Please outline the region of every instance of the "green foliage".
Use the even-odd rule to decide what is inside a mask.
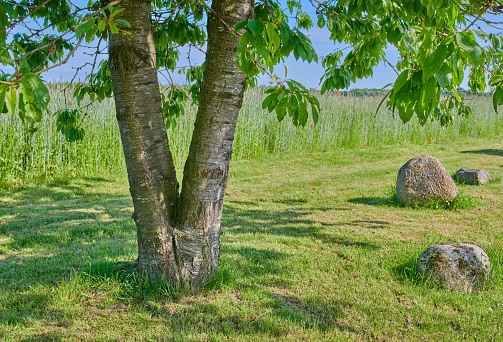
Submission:
[[[40,123],[49,101],[49,93],[40,76],[44,72],[66,61],[82,41],[90,42],[96,38],[106,39],[109,30],[112,34],[130,34],[126,29],[131,28],[130,24],[123,20],[115,18],[123,9],[111,4],[82,15],[68,1],[52,0],[41,4],[37,2],[16,4],[3,2],[0,14],[0,32],[1,64],[14,67],[14,72],[10,74],[3,73],[0,77],[0,112],[7,112],[13,115],[17,113],[22,121],[29,126],[29,132],[34,133],[37,129],[36,124]],[[93,100],[96,95],[99,100],[111,95],[111,88],[103,74],[103,66],[96,75],[89,75],[89,79],[94,80],[95,88],[91,82],[89,87],[81,87],[74,95],[80,100],[85,93],[89,94]],[[71,110],[57,115],[58,130],[62,132],[68,141],[74,141],[82,139],[85,133],[81,128],[71,126],[73,114],[78,110]],[[10,40],[7,33],[19,26],[27,17],[40,25],[40,29],[34,30],[27,26],[30,33],[15,33]],[[80,42],[76,44],[70,43],[71,39],[62,38],[70,32],[74,34],[75,39]],[[49,29],[58,33],[40,34]],[[92,10],[92,1],[88,9]],[[33,37],[40,37],[38,41]],[[42,22],[36,21],[43,18]]]
[[[310,104],[312,121],[316,124],[317,123],[320,110],[320,104],[317,98],[308,92],[300,83],[293,81],[286,81],[288,88],[283,84],[279,84],[276,88],[271,88],[264,93],[269,94],[264,100],[262,104],[262,109],[268,109],[269,112],[276,111],[277,117],[279,121],[282,121],[287,113],[291,117],[295,126],[305,126],[308,120],[308,104]]]
[[[78,126],[79,110],[71,110],[65,109],[59,111],[55,113],[56,119],[56,127],[57,131],[62,133],[66,140],[70,142],[81,140],[84,138],[85,133],[84,129]]]
[[[318,25],[330,29],[332,41],[351,43],[353,48],[341,62],[342,53],[337,51],[325,57],[323,63],[326,70],[323,80],[322,92],[335,89],[348,88],[351,82],[359,78],[371,76],[373,67],[385,59],[384,48],[392,45],[399,50],[401,57],[396,67],[400,74],[395,82],[387,104],[389,109],[398,111],[403,122],[408,122],[415,114],[423,124],[430,117],[437,119],[444,125],[452,122],[452,108],[462,115],[469,115],[469,111],[464,104],[463,98],[456,95],[453,105],[447,104],[440,97],[442,90],[453,91],[463,82],[465,68],[470,66],[469,84],[472,92],[484,92],[487,85],[485,78],[486,73],[500,74],[500,37],[467,27],[460,32],[459,27],[466,26],[465,17],[467,13],[473,13],[479,20],[488,9],[482,10],[470,2],[458,3],[435,2],[431,1],[385,2],[379,5],[372,2],[351,2],[334,5],[322,5],[324,17],[320,15],[318,19]],[[500,85],[495,78],[491,84],[495,100],[495,106],[502,103]],[[475,38],[475,34],[482,40],[492,42],[492,46],[481,47]]]
[[[182,104],[187,100],[187,95],[184,89],[180,87],[175,86],[171,86],[166,97],[164,94],[162,94],[163,112],[165,119],[166,130],[170,128],[170,127],[175,128],[177,123],[177,119],[186,112]]]
[[[85,77],[88,83],[78,83],[75,88],[73,94],[77,101],[77,105],[81,106],[80,105],[82,100],[88,95],[91,102],[93,102],[96,100],[101,103],[104,99],[110,98],[113,92],[113,87],[111,79],[111,73],[109,68],[109,64],[107,60],[104,60],[100,62],[98,70],[96,73],[92,73]]]
[[[240,69],[252,80],[256,75],[267,73],[273,73],[273,69],[278,63],[283,62],[285,57],[292,53],[296,59],[301,59],[308,62],[318,61],[317,55],[311,45],[310,39],[297,28],[291,28],[285,20],[281,22],[276,20],[268,22],[253,19],[248,21],[244,21],[237,24],[234,31],[237,34],[243,27],[245,31],[241,36],[237,53],[237,59]]]

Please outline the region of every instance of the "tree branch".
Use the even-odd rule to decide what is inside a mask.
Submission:
[[[480,13],[467,27],[462,31],[465,32],[477,21],[482,17],[484,13],[486,13],[489,7],[492,2],[489,4],[488,4],[486,8],[482,11]]]
[[[80,39],[76,45],[73,50],[71,50],[64,60],[45,69],[37,72],[35,73],[39,75],[42,73],[59,66],[66,63],[69,59],[72,54],[76,51],[81,44],[85,37],[84,34]]]

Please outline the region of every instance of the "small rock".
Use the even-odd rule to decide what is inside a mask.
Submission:
[[[475,169],[461,168],[456,173],[456,177],[458,182],[463,182],[470,185],[481,185],[485,183],[491,179],[491,175],[487,172],[479,169]]]
[[[428,155],[424,155],[413,158],[401,167],[398,173],[396,186],[397,198],[402,205],[415,205],[420,206],[437,200],[449,201],[455,199],[459,192],[453,180],[438,159]]]
[[[456,243],[446,243],[432,246],[426,249],[419,257],[417,263],[417,274],[424,276],[435,284],[454,290],[460,290],[464,292],[472,292],[482,287],[485,282],[490,270],[490,262],[485,250],[476,244]]]

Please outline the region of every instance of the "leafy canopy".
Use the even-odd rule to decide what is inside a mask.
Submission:
[[[248,85],[255,85],[258,75],[269,75],[272,84],[262,105],[269,112],[275,111],[279,121],[288,115],[296,125],[305,125],[310,113],[315,124],[320,110],[318,100],[295,80],[277,78],[273,70],[291,55],[308,63],[320,61],[306,32],[314,26],[328,31],[334,44],[334,51],[320,59],[325,72],[320,82],[322,92],[347,88],[358,79],[372,76],[374,67],[383,62],[389,64],[397,74],[397,78],[384,100],[387,107],[398,113],[404,123],[416,115],[423,124],[431,117],[446,125],[453,120],[453,113],[470,116],[471,110],[457,90],[466,76],[472,92],[483,92],[490,86],[495,112],[503,102],[502,42],[500,24],[494,20],[503,8],[499,1],[437,0],[363,0],[323,1],[313,0],[308,3],[292,0],[284,2],[266,0],[255,3],[255,18],[230,27],[222,21],[227,29],[240,38],[236,56],[239,67],[248,77]],[[107,59],[99,61],[97,56],[105,51],[108,34],[130,34],[130,24],[116,17],[122,10],[119,0],[109,2],[92,0],[80,7],[66,0],[1,1],[0,11],[0,112],[19,116],[33,132],[47,110],[49,94],[42,80],[43,73],[64,63],[81,47],[93,41],[94,55],[86,63],[92,65],[92,71],[83,83],[76,84],[74,95],[79,102],[88,95],[91,101],[100,101],[113,95]],[[153,33],[157,55],[157,66],[167,77],[176,72],[184,74],[191,87],[187,89],[173,84],[165,89],[162,95],[163,111],[167,128],[175,127],[177,118],[184,112],[184,103],[190,99],[197,103],[204,65],[193,65],[180,54],[181,47],[203,50],[206,39],[204,24],[206,16],[214,15],[207,3],[201,0],[152,0]],[[85,135],[80,123],[86,107],[63,109],[56,113],[57,127],[69,141],[81,140]],[[394,65],[386,58],[386,49],[398,49],[401,58]],[[441,96],[441,90],[448,90],[453,95]]]

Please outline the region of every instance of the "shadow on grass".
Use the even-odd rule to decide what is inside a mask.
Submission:
[[[98,263],[105,259],[112,260],[128,254],[136,242],[135,226],[131,219],[131,201],[129,196],[112,195],[99,191],[92,193],[87,187],[90,183],[79,180],[76,185],[63,186],[47,186],[17,190],[13,193],[0,193],[0,232],[0,287],[9,291],[20,292],[40,284],[55,284],[69,277],[72,271],[85,265]],[[19,199],[15,206],[8,202],[13,196]]]
[[[503,158],[503,150],[497,149],[482,149],[480,150],[469,150],[459,152],[461,153],[480,154],[490,155],[497,156],[502,156]]]
[[[387,229],[390,224],[391,223],[387,221],[371,220],[355,220],[351,221],[345,222],[336,225],[341,226],[349,226],[360,227],[368,229]]]
[[[9,238],[0,242],[0,288],[11,295],[9,301],[0,305],[0,322],[10,325],[24,325],[31,321],[43,321],[52,327],[71,324],[72,316],[47,307],[52,299],[51,291],[56,291],[76,277],[97,277],[93,287],[114,279],[122,284],[121,301],[132,301],[166,321],[167,326],[176,327],[175,335],[185,336],[194,332],[241,334],[260,334],[268,336],[284,336],[289,330],[280,322],[285,319],[302,328],[335,329],[348,332],[354,329],[337,322],[348,303],[314,297],[304,298],[291,294],[288,290],[291,286],[286,278],[290,255],[278,251],[229,243],[223,245],[221,254],[224,261],[212,284],[208,284],[207,289],[221,288],[229,290],[228,286],[258,288],[261,298],[270,298],[268,302],[251,305],[250,314],[230,313],[211,303],[191,303],[174,312],[164,307],[148,310],[148,294],[158,290],[169,301],[183,301],[188,295],[168,287],[153,290],[139,280],[134,263],[114,263],[115,260],[130,260],[136,249],[136,237],[134,224],[130,217],[131,201],[128,195],[118,196],[101,192],[90,194],[88,179],[84,184],[57,186],[19,190],[17,196],[23,197],[22,204],[13,208],[6,204],[0,206],[0,234]],[[226,202],[222,226],[234,234],[263,233],[288,238],[304,237],[318,239],[324,243],[373,250],[379,247],[371,243],[332,236],[322,230],[338,225],[318,222],[308,217],[315,211],[340,211],[349,209],[324,207],[304,209],[300,207],[304,202],[283,202],[293,207],[280,211],[249,209],[247,204]],[[45,335],[35,334],[29,340],[59,339],[57,333],[49,332]],[[274,283],[275,292],[263,284],[273,277],[284,278]],[[272,313],[262,316],[256,312],[257,307]],[[86,298],[77,300],[76,305],[86,307]],[[30,288],[39,286],[45,290],[35,294]],[[11,194],[0,194],[0,198],[10,198]],[[384,224],[378,220],[369,224]],[[125,310],[138,310],[127,306]]]
[[[335,245],[351,246],[360,247],[365,249],[374,250],[380,248],[376,245],[365,241],[355,241],[349,238],[343,238],[332,236],[331,234],[323,232],[326,228],[342,226],[338,223],[331,223],[319,222],[306,217],[312,215],[316,211],[345,211],[349,208],[326,207],[304,208],[291,208],[280,211],[273,211],[262,209],[251,209],[243,208],[238,202],[228,201],[224,207],[224,211],[222,219],[222,229],[233,234],[265,234],[285,237],[288,238],[311,238],[320,240],[324,243]],[[354,221],[351,225],[364,227],[378,223],[382,226],[385,222],[375,221]]]
[[[185,291],[167,290],[168,297],[161,298],[151,292],[145,296],[146,291],[145,284],[138,281],[134,276],[134,263],[100,264],[85,271],[89,276],[101,278],[103,282],[114,278],[126,284],[119,296],[127,301],[133,300],[135,306],[150,313],[153,318],[162,320],[164,324],[177,328],[172,330],[174,339],[193,334],[224,334],[225,336],[262,334],[271,337],[284,336],[289,330],[282,321],[286,320],[303,329],[315,328],[321,330],[336,329],[346,332],[357,332],[350,326],[340,323],[345,309],[352,307],[351,302],[332,300],[321,297],[302,298],[291,294],[290,283],[280,279],[286,275],[285,263],[288,263],[288,255],[277,251],[250,247],[236,246],[226,244],[221,250],[225,260],[221,264],[221,268],[215,279],[227,278],[224,282],[217,285],[213,282],[206,286],[206,291],[218,288],[227,294],[220,305],[213,304],[203,295],[194,296]],[[167,306],[150,303],[176,303],[176,310]],[[225,308],[229,305],[242,307],[238,310],[229,310]],[[252,302],[242,296],[252,298]]]
[[[348,301],[328,300],[324,298],[317,298],[301,299],[297,297],[276,291],[269,294],[275,301],[275,314],[282,318],[287,319],[305,329],[316,328],[323,331],[335,328],[341,331],[352,332],[357,332],[354,328],[337,321],[344,317],[344,310],[354,305]]]
[[[361,197],[350,199],[349,198],[348,202],[358,204],[362,204],[376,206],[397,207],[401,207],[401,205],[397,202],[396,195],[395,196],[385,197]]]
[[[10,198],[14,197],[16,201],[23,203],[42,199],[46,202],[55,202],[71,200],[76,200],[86,198],[96,198],[105,195],[110,195],[103,193],[93,193],[89,191],[90,188],[94,188],[101,183],[112,183],[113,181],[101,177],[93,178],[86,177],[77,180],[77,182],[68,179],[52,182],[45,185],[34,187],[23,187],[8,191],[0,190],[0,199]],[[1,204],[0,209],[3,207]]]
[[[56,333],[41,333],[35,335],[28,338],[19,340],[19,342],[59,342],[64,340]]]

